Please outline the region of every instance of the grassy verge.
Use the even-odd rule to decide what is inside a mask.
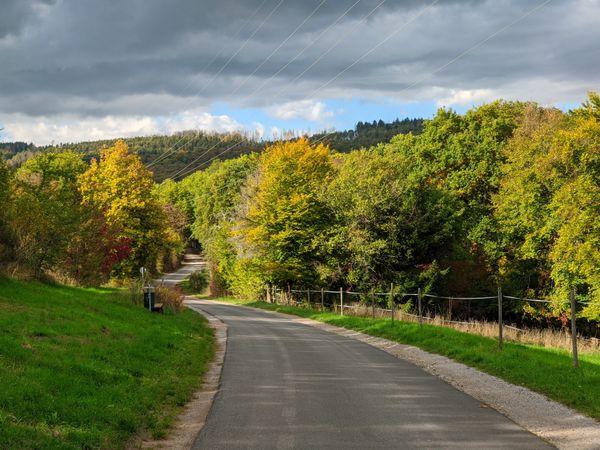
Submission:
[[[156,438],[163,436],[179,410],[188,401],[199,386],[201,377],[213,355],[213,336],[204,319],[187,309],[178,314],[150,314],[141,307],[132,305],[122,291],[110,289],[82,289],[63,286],[0,279],[0,449],[41,448],[79,449],[86,448],[124,448],[134,437],[146,434]]]
[[[600,421],[600,353],[580,355],[580,368],[577,370],[572,367],[571,355],[565,351],[507,342],[502,353],[498,349],[496,340],[466,333],[443,327],[395,321],[392,325],[390,320],[342,316],[328,312],[322,312],[310,309],[276,305],[263,302],[242,302],[230,299],[218,299],[224,301],[291,314],[312,319],[418,347],[424,350],[446,356],[452,359],[481,370],[515,384],[521,385],[543,394],[552,399],[582,412]]]

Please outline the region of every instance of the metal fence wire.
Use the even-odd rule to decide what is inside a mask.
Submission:
[[[505,328],[517,333],[526,333],[533,330],[505,323],[508,315],[505,311],[506,306],[514,306],[515,301],[536,304],[544,304],[561,303],[557,300],[529,298],[504,295],[499,287],[497,296],[478,296],[474,297],[444,296],[428,293],[422,293],[420,288],[417,292],[399,292],[394,290],[392,285],[390,292],[360,292],[348,290],[314,289],[284,289],[272,287],[267,288],[267,301],[290,306],[301,306],[330,311],[343,315],[349,315],[396,320],[412,320],[421,324],[426,323],[471,327],[475,327],[483,323],[489,323],[487,319],[493,309],[497,326],[497,337],[499,350],[503,349],[503,333]],[[576,311],[578,305],[593,306],[600,306],[600,303],[578,301],[573,289],[568,302],[563,300],[564,304],[570,303],[571,313],[570,321],[571,347],[574,367],[578,367],[578,341],[586,341],[600,348],[600,340],[593,337],[585,338],[577,334]],[[473,308],[485,311],[484,321],[473,319]],[[439,299],[443,303],[435,303]]]

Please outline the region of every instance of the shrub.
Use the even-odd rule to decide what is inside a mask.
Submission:
[[[132,278],[127,284],[127,288],[130,300],[133,304],[137,305],[142,304],[143,300],[143,281],[139,278]]]
[[[179,312],[183,307],[183,302],[185,297],[180,289],[162,285],[155,288],[155,297],[157,303],[162,303],[164,309],[170,311],[174,313]]]
[[[195,292],[202,292],[208,287],[209,283],[209,273],[205,270],[194,271],[189,277],[190,288]]]

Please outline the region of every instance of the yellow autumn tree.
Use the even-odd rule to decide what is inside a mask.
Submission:
[[[312,283],[317,276],[315,270],[319,257],[319,249],[315,246],[316,239],[331,222],[328,211],[322,203],[318,194],[332,174],[333,168],[328,148],[323,145],[311,145],[307,139],[300,139],[294,142],[279,142],[268,148],[260,157],[256,175],[249,182],[243,194],[243,206],[237,232],[239,238],[238,279],[237,291],[249,294],[267,281],[278,285]]]
[[[97,208],[105,215],[108,225],[117,229],[120,237],[126,240],[128,248],[119,249],[120,253],[128,253],[127,257],[118,263],[113,270],[113,274],[122,277],[134,276],[142,265],[151,270],[155,269],[158,256],[165,247],[176,245],[177,235],[169,230],[165,216],[153,192],[154,184],[151,173],[143,164],[137,155],[129,153],[126,143],[119,139],[114,146],[102,149],[99,161],[93,159],[88,170],[79,177],[79,188],[84,205]]]

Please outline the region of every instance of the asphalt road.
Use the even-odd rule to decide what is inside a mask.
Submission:
[[[228,327],[227,351],[221,379],[221,388],[215,399],[205,426],[195,442],[194,449],[369,449],[373,448],[516,449],[539,449],[551,447],[507,418],[417,367],[361,342],[291,321],[284,316],[251,309],[207,302],[196,306],[224,321]]]
[[[153,284],[157,285],[164,284],[170,286],[174,286],[180,283],[190,276],[193,272],[207,268],[206,267],[206,263],[200,255],[192,254],[187,253],[185,256],[181,266],[177,271],[166,274],[161,278],[155,280]]]

